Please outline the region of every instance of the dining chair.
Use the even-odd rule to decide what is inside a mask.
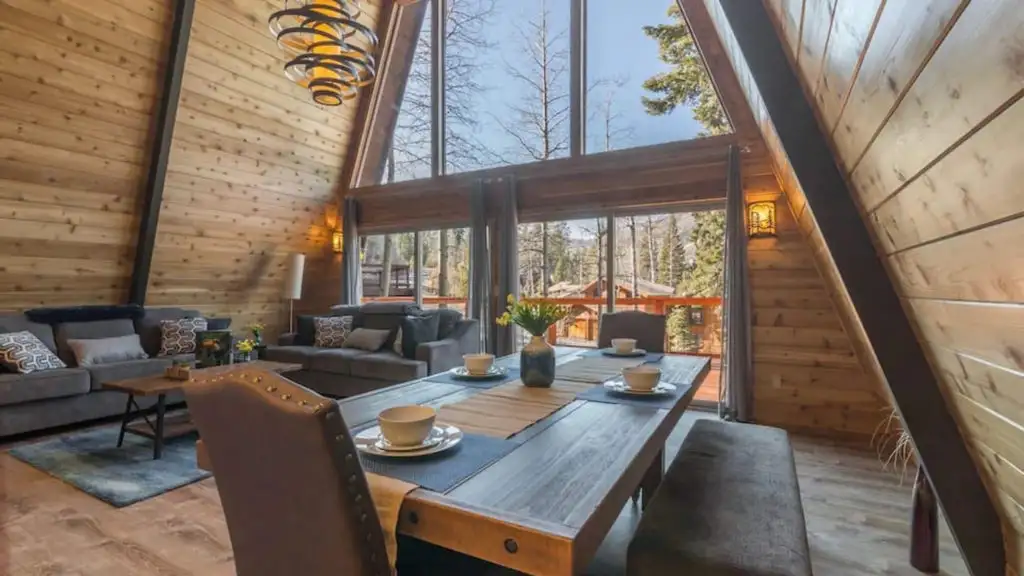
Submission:
[[[238,576],[278,576],[283,574],[383,576],[390,573],[381,526],[351,436],[336,403],[269,371],[242,368],[222,376],[184,386],[188,404],[216,475],[216,482],[229,531]]]
[[[606,348],[611,346],[611,340],[617,338],[631,338],[637,341],[636,346],[648,352],[663,353],[665,348],[666,316],[638,311],[622,311],[602,314],[600,321],[598,340],[598,348]]]

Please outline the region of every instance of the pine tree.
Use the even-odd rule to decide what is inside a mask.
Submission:
[[[681,284],[680,289],[683,294],[694,296],[720,296],[723,292],[724,243],[725,229],[725,215],[723,210],[694,213],[695,225],[691,232],[690,239],[695,245],[696,258],[693,268]]]
[[[665,285],[674,287],[678,285],[683,278],[685,255],[685,248],[676,218],[669,215],[659,255],[658,268],[658,282]]]
[[[695,352],[697,349],[697,337],[690,331],[689,312],[689,308],[685,306],[677,306],[672,309],[667,318],[666,323],[666,330],[669,335],[669,350],[676,352]]]
[[[658,42],[660,59],[672,67],[669,71],[656,74],[645,81],[643,87],[655,96],[642,98],[646,111],[652,115],[667,115],[679,106],[688,106],[692,109],[693,117],[705,127],[707,134],[722,134],[730,131],[728,119],[719,101],[711,79],[704,65],[703,60],[677,3],[673,2],[667,11],[672,23],[644,27],[644,33]]]

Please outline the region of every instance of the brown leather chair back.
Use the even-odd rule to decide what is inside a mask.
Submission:
[[[270,371],[241,368],[185,386],[187,401],[212,464],[233,547],[238,576],[287,576],[385,575],[390,573],[382,531],[356,451],[337,404]]]
[[[603,314],[600,321],[598,341],[598,348],[605,348],[610,347],[612,338],[631,338],[637,341],[636,346],[648,352],[663,353],[665,348],[666,316],[637,311],[623,311]]]

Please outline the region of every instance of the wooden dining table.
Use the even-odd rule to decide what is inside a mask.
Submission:
[[[659,363],[663,370],[676,373],[675,384],[683,388],[670,408],[659,408],[576,399],[508,439],[518,446],[445,494],[418,487],[407,494],[401,505],[398,533],[537,576],[567,576],[584,571],[625,505],[639,489],[643,503],[658,486],[664,470],[664,444],[709,371],[710,359],[702,357],[666,355]],[[479,394],[482,389],[453,383],[431,382],[428,377],[338,401],[347,426],[357,429],[373,422],[382,410],[396,405],[417,404],[439,408]],[[585,350],[559,348],[559,365],[578,358]],[[514,367],[515,357],[505,357],[498,362]]]

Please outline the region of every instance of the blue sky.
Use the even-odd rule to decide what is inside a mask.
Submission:
[[[591,89],[588,104],[588,151],[604,150],[603,122],[598,111],[609,90],[613,90],[612,112],[616,117],[612,149],[647,145],[694,138],[701,129],[689,110],[680,108],[666,116],[657,117],[647,114],[640,99],[646,93],[641,84],[651,76],[670,68],[659,59],[657,43],[643,33],[642,26],[670,22],[666,12],[673,0],[632,0],[628,3],[612,0],[589,0],[587,22],[588,29],[587,66],[588,85],[601,84]],[[482,83],[490,89],[478,99],[482,117],[508,115],[507,107],[518,102],[525,92],[518,82],[509,78],[505,64],[524,65],[523,46],[517,24],[536,19],[545,0],[497,0],[497,11],[487,29],[487,35],[495,45],[492,57],[480,76]],[[551,16],[550,28],[554,32],[564,32],[564,47],[568,48],[569,0],[546,0]],[[477,135],[490,146],[508,145],[509,136],[491,121],[483,121]],[[560,89],[568,91],[568,74],[561,79]],[[619,82],[622,86],[614,87],[612,82]]]
[[[670,22],[666,12],[673,0],[589,0],[588,5],[587,81],[592,88],[588,95],[587,151],[596,152],[605,150],[604,124],[600,111],[604,102],[611,102],[611,112],[614,116],[611,149],[619,149],[695,138],[701,128],[688,108],[681,107],[666,116],[652,116],[646,113],[641,101],[644,80],[670,68],[659,59],[657,43],[643,33],[642,26]],[[516,116],[513,108],[530,99],[530,90],[521,80],[510,75],[509,68],[528,69],[527,49],[522,34],[539,15],[545,4],[550,14],[549,31],[560,35],[558,45],[564,52],[564,72],[554,90],[567,96],[561,106],[567,106],[568,86],[569,0],[495,0],[495,9],[479,32],[491,47],[477,51],[475,80],[480,86],[467,107],[477,124],[471,131],[450,119],[448,125],[472,142],[461,150],[489,150],[461,169],[473,169],[532,160],[521,145],[523,139],[534,147],[538,139]],[[422,177],[429,175],[429,165],[419,161],[403,163],[400,157],[398,180]],[[421,117],[426,111],[403,106],[398,128],[417,126],[417,133],[425,127]],[[429,70],[428,24],[425,28],[417,54],[417,65]],[[466,11],[489,0],[452,0],[454,5]],[[421,134],[416,149],[426,145],[425,134]],[[449,158],[455,157],[452,151],[458,147],[449,141]],[[563,124],[563,135],[568,133],[568,117]],[[554,156],[567,156],[569,151],[564,150]]]

